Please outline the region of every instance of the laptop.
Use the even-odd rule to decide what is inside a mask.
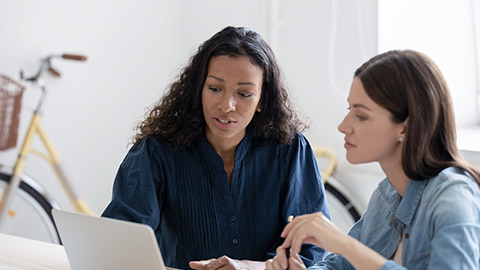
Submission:
[[[154,233],[151,227],[147,225],[103,217],[99,217],[53,209],[52,212],[56,226],[65,249],[72,270],[128,270],[135,269],[170,270],[175,268],[165,267]]]

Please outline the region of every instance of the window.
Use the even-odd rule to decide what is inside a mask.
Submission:
[[[480,144],[478,140],[480,133],[480,71],[479,67],[480,57],[480,3],[476,0],[439,1],[435,0],[390,0],[388,1],[378,1],[378,24],[379,52],[384,52],[393,49],[413,49],[425,53],[437,63],[446,79],[451,91],[456,118],[459,147],[473,149],[480,152]]]

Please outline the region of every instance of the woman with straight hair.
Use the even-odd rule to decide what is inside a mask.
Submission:
[[[267,262],[267,269],[301,269],[305,267],[297,255],[302,242],[313,244],[332,252],[325,259],[318,262],[312,269],[480,269],[480,171],[462,159],[456,145],[456,132],[452,104],[447,85],[439,69],[430,58],[421,53],[410,50],[394,50],[375,56],[358,68],[355,74],[348,98],[349,111],[337,129],[345,135],[346,160],[354,164],[378,161],[386,176],[373,193],[365,213],[346,235],[338,230],[321,212],[297,217],[281,232],[286,241],[277,249],[277,257]],[[285,253],[286,249],[291,251],[288,259]]]
[[[258,33],[243,27],[226,27],[203,43],[176,80],[171,84],[167,92],[139,125],[134,144],[120,166],[114,183],[112,200],[104,212],[104,216],[147,224],[153,228],[166,266],[184,269],[237,269],[241,268],[264,269],[266,260],[275,256],[276,247],[283,242],[280,234],[290,216],[322,211],[328,215],[323,185],[312,148],[301,132],[305,126],[291,107],[278,64],[271,49]],[[324,249],[306,244],[300,253],[305,264],[309,265],[323,257]]]

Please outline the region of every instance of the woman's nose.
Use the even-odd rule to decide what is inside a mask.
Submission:
[[[219,103],[218,104],[218,108],[223,111],[221,112],[226,112],[235,111],[236,107],[236,102],[233,96],[228,94],[224,94],[221,99]]]
[[[351,132],[351,127],[348,125],[347,120],[347,116],[345,116],[341,123],[338,125],[338,129],[340,133],[346,134]]]

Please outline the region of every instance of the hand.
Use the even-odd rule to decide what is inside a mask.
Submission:
[[[290,270],[302,270],[306,269],[306,267],[301,259],[298,254],[293,255],[295,256],[290,256],[287,261],[286,254],[286,249],[281,246],[279,246],[276,251],[277,255],[272,259],[267,260],[266,265],[266,270],[284,270],[288,268]]]
[[[224,270],[235,269],[241,269],[245,270],[254,268],[263,269],[265,268],[264,263],[260,262],[245,261],[232,259],[226,256],[221,257],[216,259],[212,259],[199,261],[191,261],[189,264],[190,267],[194,269],[209,270],[220,269]]]
[[[284,249],[290,248],[290,256],[296,256],[300,252],[302,243],[312,244],[323,248],[334,253],[338,253],[348,240],[348,236],[341,231],[334,225],[330,221],[323,213],[319,212],[317,213],[299,216],[294,218],[292,222],[285,227],[281,235],[285,240],[281,247]]]

